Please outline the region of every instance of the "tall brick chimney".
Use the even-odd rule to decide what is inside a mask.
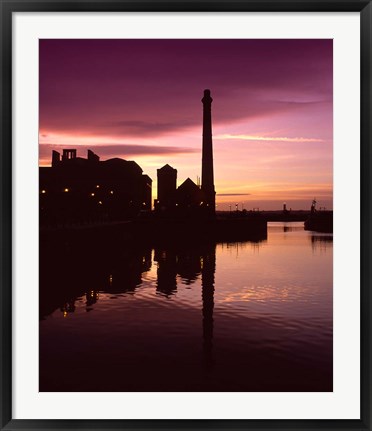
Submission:
[[[204,197],[203,206],[206,207],[208,213],[214,215],[215,213],[215,194],[213,164],[212,128],[211,113],[211,105],[213,100],[210,95],[210,90],[207,88],[204,92],[204,96],[202,100],[203,106],[203,129],[202,152],[202,179],[201,188]]]

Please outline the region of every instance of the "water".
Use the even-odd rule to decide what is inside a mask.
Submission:
[[[40,326],[40,391],[332,391],[332,235],[303,231],[303,223],[287,223],[269,223],[267,239],[257,242],[179,245],[150,247],[122,248],[113,255],[109,250],[99,250],[86,256],[70,246],[52,260],[58,264],[44,269],[41,259]]]

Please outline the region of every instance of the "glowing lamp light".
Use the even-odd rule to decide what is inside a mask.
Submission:
[[[115,193],[111,190],[110,193],[112,195]]]
[[[94,197],[95,195],[95,193],[91,193],[91,196]]]
[[[96,185],[96,188],[100,188],[100,185]]]
[[[65,188],[64,191],[65,192],[69,192],[69,188]]]
[[[101,205],[102,205],[102,201],[97,202]]]
[[[41,193],[44,194],[46,193],[46,190],[42,190]]]

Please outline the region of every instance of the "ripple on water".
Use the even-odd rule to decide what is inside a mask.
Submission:
[[[89,361],[115,374],[113,381],[121,382],[123,370],[131,370],[124,383],[130,382],[130,388],[146,390],[162,375],[161,388],[175,388],[175,382],[181,382],[180,390],[198,388],[203,381],[203,390],[285,390],[323,390],[331,387],[332,375],[332,243],[329,238],[312,240],[310,236],[298,227],[283,232],[283,227],[276,225],[268,234],[267,242],[260,244],[245,243],[219,244],[207,253],[202,250],[192,257],[164,250],[156,263],[154,250],[151,259],[140,259],[139,272],[133,280],[128,278],[128,274],[117,274],[109,268],[104,276],[98,271],[97,279],[103,280],[99,288],[83,295],[79,285],[74,296],[72,287],[65,299],[61,293],[52,311],[40,322],[41,372],[47,382],[55,381],[52,370],[61,369],[61,384],[71,389],[74,381],[85,382],[85,388],[96,388],[93,383],[100,382],[99,388],[112,389],[89,365]],[[70,375],[63,369],[80,370],[78,375]],[[134,374],[140,381],[132,379]]]

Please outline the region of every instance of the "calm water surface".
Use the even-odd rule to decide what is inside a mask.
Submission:
[[[332,235],[303,231],[303,223],[269,223],[267,239],[257,242],[220,243],[129,248],[124,246],[112,256],[109,249],[95,252],[93,257],[77,251],[70,245],[53,260],[41,259],[40,324],[40,391],[332,391]]]

